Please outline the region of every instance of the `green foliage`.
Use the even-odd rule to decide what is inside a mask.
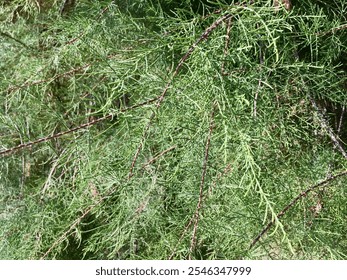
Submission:
[[[61,13],[61,1],[5,1],[0,7],[0,89],[0,151],[50,136],[54,136],[0,157],[0,259],[166,259],[171,256],[177,259],[345,259],[347,243],[346,177],[341,177],[303,197],[250,249],[250,243],[272,219],[300,193],[311,186],[347,168],[346,160],[333,143],[310,99],[318,103],[334,133],[340,137],[342,148],[347,138],[346,120],[343,115],[346,104],[347,7],[344,1],[293,1],[293,9],[274,11],[273,1],[265,0],[243,6],[233,1],[76,1],[65,14]],[[228,12],[232,15],[230,34],[227,33],[227,21],[214,28],[175,72],[182,58],[209,26]],[[162,101],[157,101],[168,85],[168,90]],[[197,210],[200,219],[194,219]]]

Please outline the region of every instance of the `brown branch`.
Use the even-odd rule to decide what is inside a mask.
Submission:
[[[251,243],[249,248],[251,249],[261,238],[265,233],[269,232],[268,231],[275,223],[277,221],[283,216],[284,216],[286,212],[296,204],[301,198],[306,196],[312,191],[320,187],[324,186],[328,184],[334,180],[340,177],[347,175],[347,170],[345,170],[335,175],[331,176],[324,180],[316,184],[309,187],[309,188],[302,192],[296,197],[280,212],[276,215],[276,217],[271,220],[267,225],[254,239]]]
[[[176,244],[171,254],[168,258],[168,260],[172,260],[176,252],[178,246],[182,241],[185,235],[189,228],[192,224],[194,220],[195,216],[195,211],[187,224],[184,228],[181,234],[179,239]],[[212,188],[214,188],[219,180],[229,172],[231,171],[231,167],[229,163],[225,168],[222,173],[218,174],[217,178],[216,179],[212,184],[212,186],[209,190],[208,195],[211,195],[212,191]],[[202,202],[207,197],[205,196],[204,196]]]
[[[0,151],[0,156],[2,156],[7,155],[22,149],[28,148],[36,144],[42,143],[54,139],[58,138],[63,136],[77,131],[91,126],[108,119],[112,119],[115,115],[112,113],[105,116],[86,123],[85,123],[73,128],[66,131],[60,132],[56,134],[37,139],[11,148]],[[154,102],[155,101],[157,101],[159,97],[157,97],[150,100],[148,100],[139,104],[136,104],[132,106],[120,109],[119,112],[123,112],[137,108]]]
[[[226,164],[228,165],[224,168],[223,172],[219,173],[219,174],[216,179],[212,184],[209,189],[208,193],[209,193],[210,196],[212,192],[212,191],[216,186],[217,182],[224,176],[232,171],[232,168],[230,164]]]
[[[168,83],[167,83],[161,96],[158,101],[157,106],[158,107],[159,107],[167,92],[169,87],[171,84],[174,78],[179,72],[184,63],[190,56],[200,42],[207,39],[212,31],[216,29],[221,23],[230,18],[231,18],[231,14],[226,14],[215,21],[211,26],[207,28],[204,32],[193,44],[186,53],[180,60],[177,66],[176,67],[172,77]]]
[[[216,103],[214,103],[210,118],[210,123],[208,137],[206,142],[205,151],[205,155],[203,163],[202,174],[201,178],[199,194],[199,198],[194,216],[195,221],[191,240],[191,244],[190,248],[189,259],[191,259],[191,255],[196,246],[196,239],[198,226],[199,218],[199,213],[202,205],[203,197],[203,190],[207,169],[207,165],[209,154],[210,145],[212,133],[214,126],[214,117],[216,105]]]
[[[182,232],[180,237],[173,250],[171,254],[168,258],[168,260],[172,260],[172,259],[176,253],[177,248],[179,244],[180,244],[189,228],[192,224],[195,217],[195,211],[193,215],[187,224]]]
[[[26,48],[29,49],[34,50],[34,48],[30,47],[23,42],[21,40],[17,39],[8,33],[1,31],[0,30],[0,35],[4,37],[6,37],[20,44]]]
[[[106,116],[87,123],[85,123],[81,125],[66,131],[60,132],[56,134],[49,136],[44,137],[33,141],[22,144],[19,145],[6,150],[0,151],[0,155],[3,155],[10,154],[15,151],[30,147],[36,144],[49,141],[49,140],[58,138],[71,133],[79,130],[93,125],[106,119],[112,118],[113,114],[111,114]]]
[[[347,29],[347,24],[343,24],[343,25],[333,28],[332,29],[327,31],[321,32],[316,33],[316,35],[320,36],[321,35],[326,35],[332,33],[336,33],[334,32],[342,30]]]
[[[173,146],[163,151],[159,154],[153,158],[151,159],[146,163],[142,166],[142,169],[149,165],[165,154],[169,152],[177,147],[176,145]]]

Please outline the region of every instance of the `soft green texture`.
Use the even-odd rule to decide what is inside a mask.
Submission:
[[[325,1],[293,1],[293,10],[275,12],[271,1],[265,0],[243,7],[220,1],[80,1],[64,15],[59,14],[61,1],[48,1],[41,7],[34,1],[26,0],[0,4],[0,150],[5,149],[76,127],[93,119],[113,113],[113,118],[0,158],[0,259],[39,259],[54,245],[46,259],[166,259],[174,252],[174,259],[279,259],[347,259],[347,218],[346,178],[342,177],[303,198],[250,250],[250,243],[270,220],[304,190],[322,180],[347,168],[346,160],[330,140],[309,100],[309,95],[327,110],[329,124],[336,134],[342,106],[347,105],[346,90],[347,29],[342,27],[346,24],[347,5],[345,0]],[[227,12],[233,14],[228,51],[225,56],[226,24],[222,24],[197,46],[174,78],[173,73],[179,61],[191,46],[212,23]],[[204,197],[200,208],[195,249],[190,253],[193,225],[183,232],[197,207],[213,104],[215,111],[203,189]],[[125,108],[159,96],[172,78],[172,82],[160,107],[154,102],[129,110]],[[141,143],[141,148],[130,180],[128,176],[136,152]],[[119,99],[125,94],[130,97],[130,104],[120,104]],[[102,196],[103,201],[75,223]],[[347,140],[347,129],[341,128],[341,141]],[[313,210],[321,202],[324,208],[317,213]],[[227,76],[220,73],[223,60]],[[156,160],[145,166],[147,162],[159,155]],[[160,154],[174,145],[173,150]],[[148,132],[142,137],[149,122]],[[223,9],[220,14],[211,11]]]

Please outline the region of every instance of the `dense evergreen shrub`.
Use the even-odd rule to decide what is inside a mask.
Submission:
[[[344,151],[347,138],[345,110],[347,103],[346,92],[347,6],[345,0],[323,1],[293,1],[290,11],[282,5],[275,7],[272,0],[246,1],[143,1],[87,1],[3,1],[0,5],[0,224],[0,259],[345,259],[347,246],[346,155]]]

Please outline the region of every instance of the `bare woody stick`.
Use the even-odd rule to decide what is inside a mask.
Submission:
[[[261,238],[261,237],[265,235],[268,231],[275,223],[277,221],[283,216],[284,216],[286,212],[296,204],[301,198],[306,196],[312,191],[320,187],[324,186],[328,184],[334,180],[340,177],[347,175],[347,170],[344,171],[339,173],[335,175],[331,176],[324,180],[316,184],[309,187],[309,188],[302,192],[289,203],[282,211],[278,213],[276,217],[272,219],[262,231],[255,237],[251,243],[249,248],[251,249]]]

